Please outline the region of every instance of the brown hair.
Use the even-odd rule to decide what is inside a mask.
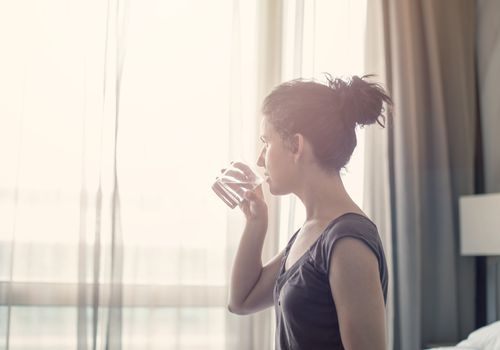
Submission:
[[[379,84],[366,81],[370,76],[353,76],[346,80],[332,77],[326,72],[327,85],[312,81],[298,79],[283,83],[275,88],[264,100],[262,110],[267,119],[281,136],[285,144],[289,145],[289,137],[300,132],[312,145],[314,153],[321,167],[328,171],[334,170],[339,171],[347,164],[357,144],[355,130],[356,125],[362,126],[372,124],[376,122],[384,128],[385,120],[383,103],[392,106],[392,100]]]

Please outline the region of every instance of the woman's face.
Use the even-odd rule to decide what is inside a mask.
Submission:
[[[275,195],[281,195],[291,193],[293,177],[293,154],[289,148],[287,148],[280,136],[269,122],[264,117],[261,123],[260,131],[261,139],[263,145],[257,161],[257,165],[265,169],[266,181],[269,184],[270,192]]]

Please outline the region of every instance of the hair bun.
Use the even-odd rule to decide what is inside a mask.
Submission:
[[[366,81],[365,78],[371,77],[371,75],[366,75],[361,77],[356,76],[352,76],[344,87],[345,91],[345,113],[345,117],[349,119],[354,123],[361,125],[368,125],[376,122],[383,127],[385,124],[379,121],[380,116],[385,123],[383,103],[386,103],[392,106],[392,101],[381,86],[379,84]]]

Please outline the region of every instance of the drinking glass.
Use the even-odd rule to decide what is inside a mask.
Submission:
[[[264,180],[256,171],[246,164],[240,162],[242,168],[235,166],[235,163],[231,163],[217,178],[212,187],[215,193],[232,209],[241,203],[244,199],[244,193],[249,190],[253,190],[264,182]]]

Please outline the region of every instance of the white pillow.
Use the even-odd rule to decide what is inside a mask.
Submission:
[[[424,349],[427,350],[481,350],[478,348],[462,347],[454,346],[450,346],[452,347],[445,346],[447,347],[443,347]]]
[[[483,350],[500,350],[500,321],[498,321],[478,329],[470,334],[467,339],[463,341],[456,345],[457,348],[471,348]]]

